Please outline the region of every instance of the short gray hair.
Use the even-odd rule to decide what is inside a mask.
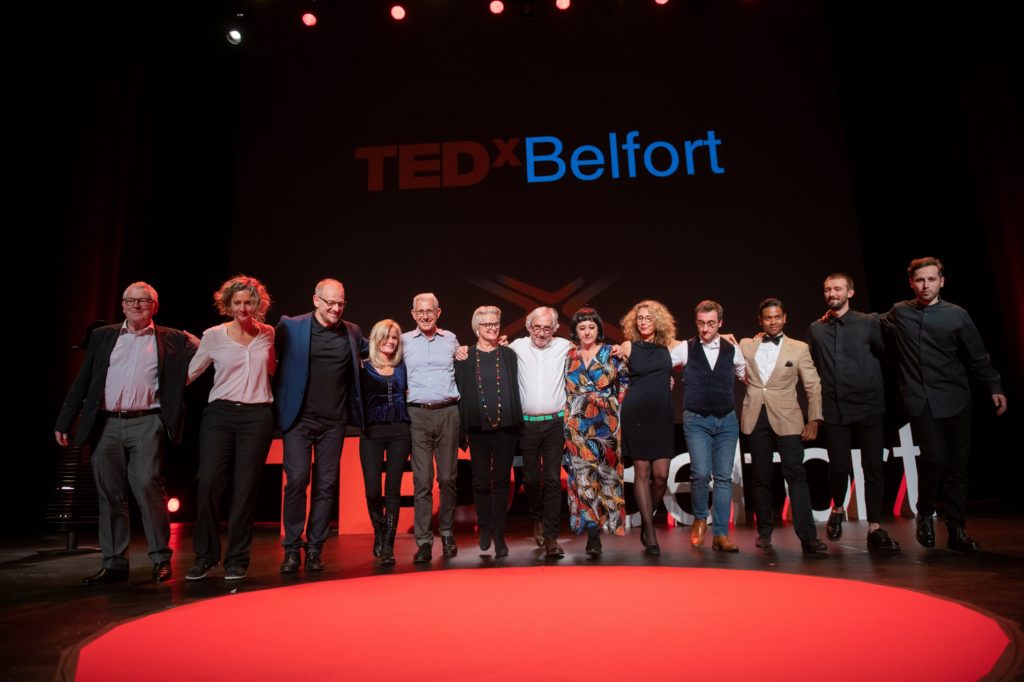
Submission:
[[[553,308],[544,306],[540,306],[531,311],[527,316],[526,321],[526,326],[528,330],[532,328],[534,318],[538,315],[545,312],[550,314],[552,318],[552,333],[558,329],[558,318],[557,311]]]
[[[499,323],[501,319],[501,310],[495,306],[480,306],[473,312],[471,323],[472,332],[477,333],[480,324],[480,320],[483,316],[492,314],[497,315]]]
[[[438,298],[432,293],[426,292],[424,293],[420,293],[414,296],[412,303],[412,309],[415,310],[417,302],[420,300],[430,301],[434,309],[440,308]]]

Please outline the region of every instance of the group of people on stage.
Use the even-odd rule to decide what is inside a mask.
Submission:
[[[695,306],[695,337],[680,341],[672,314],[657,300],[639,301],[622,319],[623,343],[605,344],[602,317],[590,306],[576,311],[569,323],[569,340],[558,336],[557,311],[541,306],[526,316],[527,336],[508,342],[501,333],[501,309],[483,305],[472,313],[473,346],[460,346],[455,334],[439,327],[441,305],[431,292],[413,297],[414,329],[404,332],[395,320],[381,320],[365,338],[359,327],[342,319],[346,301],[343,283],[329,278],[316,284],[311,313],[281,319],[276,328],[263,323],[271,300],[260,281],[243,275],[227,280],[213,297],[226,322],[206,330],[201,338],[153,323],[159,294],[144,281],[129,285],[122,298],[125,322],[96,329],[54,429],[58,444],[90,444],[100,503],[101,570],[82,582],[92,585],[128,580],[129,488],[141,508],[155,582],[171,579],[169,519],[160,468],[165,441],[182,438],[184,388],[213,364],[214,380],[200,430],[195,558],[185,578],[200,581],[221,561],[227,581],[247,574],[258,483],[275,428],[284,433],[283,572],[321,571],[346,427],[356,425],[375,558],[393,565],[402,473],[410,457],[414,488],[415,564],[432,561],[434,474],[439,487],[438,529],[444,558],[457,555],[454,521],[458,448],[468,442],[480,549],[507,556],[506,521],[513,458],[520,452],[534,537],[546,556],[558,559],[562,468],[567,472],[570,528],[587,536],[586,554],[601,555],[601,531],[624,535],[623,456],[632,461],[644,552],[660,554],[653,512],[666,493],[669,462],[676,454],[671,393],[673,367],[682,367],[684,395],[683,429],[691,461],[692,547],[704,546],[710,517],[713,550],[738,552],[728,535],[735,450],[740,431],[750,438],[758,548],[771,548],[773,452],[780,454],[796,531],[805,554],[826,552],[815,527],[803,461],[803,442],[822,437],[829,455],[833,505],[825,530],[830,541],[841,538],[855,442],[862,450],[870,550],[897,551],[899,546],[880,525],[883,505],[883,353],[895,353],[903,399],[920,452],[916,538],[925,547],[935,546],[934,501],[943,490],[950,549],[963,552],[979,548],[964,529],[971,414],[969,377],[987,386],[998,415],[1006,411],[1006,399],[980,336],[966,310],[940,299],[944,267],[935,257],[912,260],[907,272],[914,297],[880,316],[850,309],[855,284],[847,274],[833,273],[823,282],[827,313],[808,328],[808,344],[785,335],[785,305],[769,297],[758,306],[759,335],[738,341],[721,333],[725,311],[708,299]],[[231,483],[226,550],[221,547],[218,518],[228,479]],[[735,413],[737,381],[744,387],[741,415]],[[798,382],[807,394],[806,417],[797,400]]]

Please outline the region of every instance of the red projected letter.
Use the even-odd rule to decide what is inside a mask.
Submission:
[[[501,167],[505,165],[520,166],[521,163],[514,152],[520,140],[519,138],[511,138],[507,140],[491,139],[499,153],[493,164],[493,168]]]
[[[442,183],[444,187],[454,187],[475,185],[482,181],[488,174],[490,157],[486,149],[482,144],[472,141],[445,142],[442,146]],[[460,173],[459,166],[459,156],[469,158],[470,163],[467,172]]]
[[[396,146],[391,146],[359,147],[355,148],[355,159],[360,160],[367,160],[367,191],[383,191],[384,159],[396,156]]]
[[[440,178],[438,174],[442,165],[439,158],[440,144],[436,143],[425,143],[427,144],[399,145],[398,174],[398,185],[400,189],[436,188],[440,186]]]

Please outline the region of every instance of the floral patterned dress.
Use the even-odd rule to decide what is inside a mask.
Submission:
[[[564,461],[568,476],[568,499],[571,529],[578,535],[595,528],[603,528],[610,533],[624,535],[625,508],[623,492],[623,467],[620,456],[620,403],[626,391],[628,374],[625,362],[611,356],[611,345],[601,345],[590,365],[585,365],[578,348],[569,349],[565,371],[567,398],[565,416],[565,448]]]

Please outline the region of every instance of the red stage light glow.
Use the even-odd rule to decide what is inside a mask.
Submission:
[[[655,0],[655,4],[660,5],[666,5],[668,2],[668,0]]]
[[[404,19],[406,15],[406,11],[403,6],[399,5],[393,5],[390,11],[392,18],[399,21]]]
[[[177,512],[180,508],[180,500],[175,497],[170,497],[167,502],[167,507],[168,511],[172,513]]]
[[[307,12],[302,15],[302,20],[303,24],[309,27],[315,26],[317,22],[317,17],[313,13]]]
[[[504,3],[500,0],[492,0],[489,5],[489,8],[492,14],[501,14],[504,10]]]

